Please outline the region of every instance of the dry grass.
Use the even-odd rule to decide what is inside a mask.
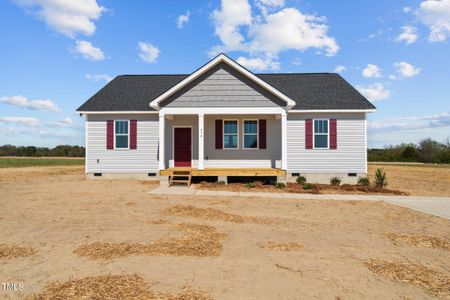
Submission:
[[[0,259],[6,258],[10,258],[27,257],[34,255],[37,251],[30,247],[28,247],[13,245],[2,244],[4,243],[0,244]]]
[[[83,245],[74,250],[75,254],[93,259],[108,259],[120,257],[137,255],[160,256],[197,256],[201,257],[214,256],[219,256],[222,249],[222,241],[227,237],[226,234],[218,232],[215,227],[206,225],[192,224],[183,224],[176,225],[177,229],[186,234],[180,238],[163,239],[148,243],[128,243],[124,242],[120,243],[96,242],[89,244]]]
[[[416,165],[399,164],[395,165],[383,164],[374,164],[370,163],[368,166],[372,182],[373,180],[373,174],[377,168],[382,168],[386,171],[387,179],[389,183],[388,188],[397,190],[406,191],[411,195],[436,196],[450,196],[450,167],[444,167],[425,165],[420,166]]]
[[[162,211],[163,214],[167,215],[197,218],[216,221],[217,220],[230,222],[237,223],[246,223],[269,224],[273,224],[276,222],[272,219],[249,216],[243,216],[235,214],[223,212],[223,211],[211,208],[200,208],[189,205],[176,205],[176,206],[168,208]]]
[[[296,242],[263,242],[265,243],[260,243],[258,244],[260,248],[273,250],[286,251],[296,251],[300,250],[303,246],[300,244]]]
[[[368,259],[364,263],[368,269],[377,274],[384,276],[393,281],[403,283],[414,286],[417,286],[423,289],[429,293],[435,296],[446,299],[450,299],[450,277],[444,274],[421,265],[376,259]]]
[[[447,240],[441,238],[424,235],[411,235],[407,234],[387,233],[386,236],[395,243],[400,242],[404,242],[410,245],[417,247],[428,248],[432,248],[450,251],[450,242]]]
[[[147,221],[148,224],[157,225],[165,224],[169,224],[171,223],[167,220],[163,219],[152,219]]]
[[[119,299],[123,300],[134,299],[148,300],[152,299],[165,300],[208,300],[213,298],[206,293],[207,292],[195,290],[189,287],[185,287],[178,292],[171,293],[169,292],[156,292],[152,290],[150,284],[137,274],[129,275],[109,275],[93,276],[61,282],[56,281],[49,284],[42,292],[31,295],[28,299],[32,300],[59,299],[73,300],[78,299]]]

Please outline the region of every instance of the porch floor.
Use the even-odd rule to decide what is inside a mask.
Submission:
[[[286,171],[280,169],[272,168],[248,168],[244,169],[240,168],[211,168],[200,170],[196,168],[186,167],[173,167],[160,171],[160,176],[171,176],[173,171],[191,171],[193,176],[250,176],[248,177],[257,176],[286,176]]]

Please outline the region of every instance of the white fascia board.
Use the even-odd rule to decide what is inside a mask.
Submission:
[[[190,83],[219,63],[224,62],[239,72],[253,81],[278,97],[287,103],[287,110],[295,106],[296,102],[267,83],[255,75],[251,72],[240,65],[236,62],[225,55],[221,54],[183,80],[155,99],[151,101],[149,105],[156,110],[160,110],[159,103],[166,99],[177,91]]]
[[[285,114],[286,112],[283,108],[279,107],[199,107],[164,107],[159,111],[160,115],[194,115],[203,114],[214,115],[231,114],[235,115],[250,114],[254,115],[261,114]]]
[[[76,111],[79,113],[84,115],[93,114],[157,114],[160,112],[156,111]]]
[[[291,110],[287,112],[290,113],[369,113],[374,112],[377,110],[375,109],[334,109],[336,110],[331,109],[329,110]]]

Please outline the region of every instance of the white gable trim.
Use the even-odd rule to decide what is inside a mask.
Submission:
[[[233,60],[228,57],[224,54],[220,54],[205,65],[180,82],[158,97],[150,102],[150,106],[158,111],[160,108],[159,104],[173,94],[193,81],[218,64],[223,62],[230,66],[245,76],[270,92],[282,100],[286,102],[288,110],[295,106],[295,101],[290,98],[273,87],[258,77],[248,70],[243,67]]]

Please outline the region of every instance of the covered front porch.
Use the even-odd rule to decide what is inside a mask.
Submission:
[[[193,176],[246,176],[250,177],[261,176],[285,176],[287,167],[286,160],[286,112],[280,108],[222,108],[163,109],[159,113],[159,164],[160,176],[171,176],[175,170],[189,170]]]

